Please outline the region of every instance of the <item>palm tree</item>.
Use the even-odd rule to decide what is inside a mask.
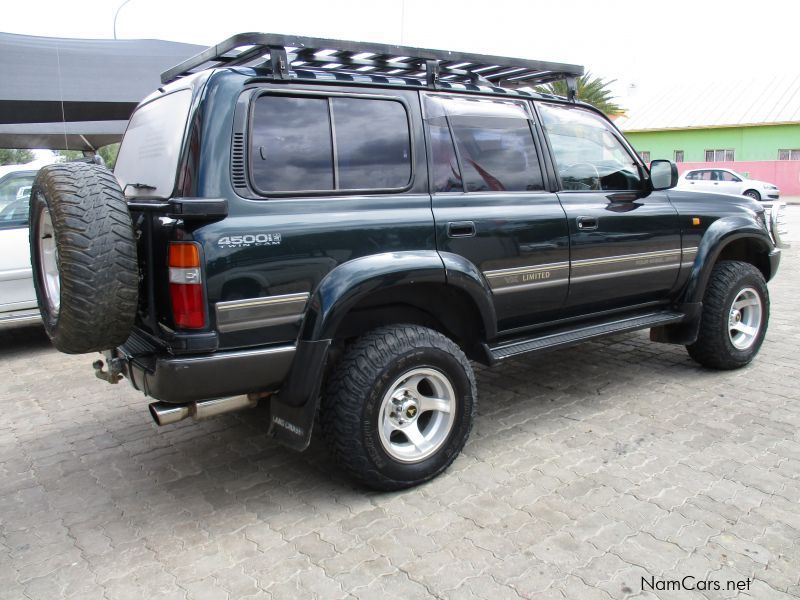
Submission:
[[[589,72],[577,79],[577,100],[585,102],[594,106],[610,116],[623,114],[624,110],[614,102],[614,97],[608,87],[617,80],[606,81],[599,77],[593,77]],[[560,80],[536,88],[539,92],[563,96],[568,96],[568,89],[566,81]]]

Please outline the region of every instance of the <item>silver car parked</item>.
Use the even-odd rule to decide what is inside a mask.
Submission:
[[[33,286],[28,237],[28,216],[31,187],[38,170],[30,165],[0,166],[0,326],[38,320],[40,316]]]

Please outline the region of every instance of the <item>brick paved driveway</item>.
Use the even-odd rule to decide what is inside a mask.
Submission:
[[[773,317],[765,345],[754,366],[734,373],[702,371],[680,348],[650,344],[645,333],[624,335],[479,372],[480,417],[466,450],[446,474],[430,484],[403,493],[378,494],[355,488],[336,473],[319,440],[302,456],[276,446],[264,437],[265,416],[252,413],[158,429],[150,422],[145,399],[126,386],[112,387],[93,378],[89,356],[70,357],[53,352],[37,328],[0,332],[0,598],[335,598],[590,598],[654,597],[641,579],[655,582],[687,576],[723,582],[753,580],[741,595],[760,598],[800,597],[800,384],[797,373],[800,350],[798,250],[788,252],[773,289]],[[655,591],[657,597],[704,597],[698,592]],[[723,591],[703,594],[714,599],[737,594]]]

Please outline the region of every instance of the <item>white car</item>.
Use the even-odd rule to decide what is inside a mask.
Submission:
[[[33,285],[28,238],[28,208],[33,181],[41,164],[32,163],[27,165],[0,166],[0,326],[35,321],[40,317]]]
[[[758,201],[778,200],[780,196],[779,188],[772,184],[748,178],[733,170],[725,168],[704,168],[690,170],[681,175],[677,187],[679,189],[701,191],[708,191],[728,194],[748,196]]]

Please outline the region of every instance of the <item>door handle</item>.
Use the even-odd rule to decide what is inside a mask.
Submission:
[[[448,222],[447,227],[447,235],[452,238],[459,237],[471,237],[476,235],[476,230],[474,222],[470,221],[459,221],[457,222]]]
[[[579,216],[576,220],[578,229],[581,230],[596,230],[598,227],[598,217]]]

